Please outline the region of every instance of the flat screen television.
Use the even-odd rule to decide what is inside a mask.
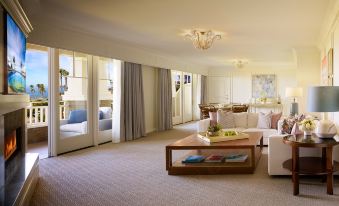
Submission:
[[[24,34],[18,26],[10,15],[6,12],[5,17],[5,56],[7,56],[7,62],[5,70],[5,85],[4,92],[7,94],[18,94],[26,92],[26,70],[25,66],[26,48],[26,38]]]

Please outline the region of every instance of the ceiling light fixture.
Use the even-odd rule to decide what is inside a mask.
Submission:
[[[233,60],[233,65],[237,68],[239,69],[242,68],[247,64],[248,64],[248,60]]]
[[[191,30],[190,33],[189,33],[184,36],[192,40],[194,47],[201,50],[206,50],[211,47],[214,40],[219,40],[221,39],[221,35],[219,34],[215,34],[213,31],[209,30],[207,31]]]

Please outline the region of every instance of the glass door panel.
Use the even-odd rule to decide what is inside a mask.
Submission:
[[[98,113],[99,111],[98,120],[98,134],[97,136],[99,144],[105,142],[112,141],[112,126],[113,92],[113,79],[114,59],[99,57],[97,62],[98,74]]]
[[[182,90],[183,76],[182,72],[172,70],[172,108],[173,124],[179,124],[183,122],[182,107]]]
[[[192,73],[183,73],[184,78],[183,87],[183,123],[188,122],[193,120],[193,116],[192,97],[192,82],[193,78],[192,77]]]
[[[88,75],[91,71],[91,57],[88,55],[76,52],[63,50],[59,50],[59,85],[60,105],[59,109],[60,113],[60,144],[59,153],[65,152],[93,145],[93,138],[91,134],[92,123],[91,118],[91,108],[88,102],[88,98],[91,94],[89,82]]]

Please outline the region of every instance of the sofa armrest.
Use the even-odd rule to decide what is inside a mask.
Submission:
[[[210,118],[206,119],[200,120],[197,122],[197,132],[203,132],[207,131],[209,126],[210,126]]]
[[[99,131],[109,130],[112,129],[112,119],[101,119],[103,120],[99,120]]]
[[[68,119],[64,119],[60,120],[60,125],[64,125],[68,124]]]

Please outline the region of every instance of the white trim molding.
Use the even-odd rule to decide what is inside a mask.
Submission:
[[[19,0],[0,0],[1,5],[4,7],[7,12],[11,15],[14,20],[22,30],[26,37],[28,37],[29,33],[33,30],[33,28],[29,20],[19,2]]]

